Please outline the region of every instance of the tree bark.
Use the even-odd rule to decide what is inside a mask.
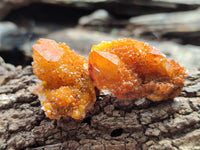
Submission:
[[[51,120],[47,118],[42,110],[37,96],[32,93],[34,86],[40,82],[32,73],[32,67],[28,66],[24,68],[19,67],[15,67],[9,64],[4,63],[2,59],[0,61],[0,122],[0,150],[9,149],[27,149],[39,150],[43,149],[54,150],[58,149],[75,150],[134,150],[148,149],[153,150],[167,149],[170,150],[200,149],[200,78],[200,74],[198,70],[191,71],[181,95],[172,100],[160,102],[152,102],[146,99],[130,100],[123,100],[117,99],[111,95],[103,95],[98,96],[93,110],[87,114],[86,118],[82,120],[76,120],[69,118],[63,118],[59,120]]]

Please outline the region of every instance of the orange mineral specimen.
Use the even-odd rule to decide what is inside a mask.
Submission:
[[[33,45],[33,71],[36,76],[44,82],[36,86],[34,93],[38,95],[41,102],[42,107],[46,114],[50,119],[58,119],[63,116],[64,117],[69,116],[75,119],[83,119],[88,111],[92,108],[96,100],[95,90],[91,78],[89,77],[88,66],[88,62],[85,57],[83,57],[70,50],[70,49],[66,44],[62,43],[56,43],[55,41],[46,39],[39,39],[35,45]]]
[[[89,72],[95,86],[100,89],[107,89],[114,94],[117,98],[124,99],[129,99],[140,98],[145,97],[154,101],[158,101],[170,99],[175,97],[179,95],[184,85],[184,81],[187,75],[183,67],[173,60],[167,59],[161,52],[145,43],[130,39],[120,39],[116,41],[107,42],[103,42],[98,45],[93,46],[90,54],[89,55]]]

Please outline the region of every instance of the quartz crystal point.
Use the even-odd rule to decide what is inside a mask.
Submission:
[[[89,72],[95,86],[100,89],[107,89],[114,94],[117,98],[124,99],[129,99],[140,98],[145,97],[154,101],[158,101],[170,99],[175,97],[179,95],[184,85],[184,82],[187,75],[183,67],[173,60],[166,59],[168,58],[158,50],[150,46],[145,43],[130,39],[120,39],[116,41],[107,42],[103,42],[98,45],[94,45],[90,54],[89,55]]]
[[[71,117],[75,119],[83,119],[88,111],[92,108],[95,102],[96,98],[94,87],[88,71],[88,62],[85,57],[83,57],[70,50],[70,49],[66,44],[62,43],[56,43],[55,41],[46,39],[39,39],[35,45],[33,45],[33,71],[36,76],[43,82],[35,87],[34,93],[38,95],[41,102],[42,108],[45,112],[46,116],[52,119],[58,119],[61,117]]]

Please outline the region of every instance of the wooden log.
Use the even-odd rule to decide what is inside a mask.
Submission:
[[[180,1],[182,0],[142,0],[138,1],[134,0],[135,1],[113,0],[50,0],[22,0],[18,1],[14,0],[1,0],[0,7],[0,19],[3,19],[11,10],[27,6],[35,3],[59,5],[66,6],[81,7],[86,9],[90,9],[105,8],[117,14],[136,15],[146,14],[158,12],[169,11],[174,11],[186,9],[187,10],[193,9],[199,7],[200,4],[198,0],[194,0],[190,1],[186,0]]]
[[[161,34],[171,33],[172,32],[181,33],[181,32],[186,34],[187,33],[199,32],[200,30],[200,9],[196,9],[198,10],[187,11],[168,13],[162,13],[147,15],[140,16],[136,17],[132,17],[129,22],[133,25],[133,29],[138,27],[142,30],[139,31],[141,32],[140,34],[151,32],[155,32]]]
[[[129,100],[124,101],[108,95],[102,95],[98,96],[93,110],[87,114],[86,118],[82,120],[76,120],[69,118],[63,118],[59,120],[51,120],[45,117],[44,113],[41,109],[40,103],[37,97],[31,92],[35,85],[40,82],[32,73],[32,67],[28,66],[24,68],[14,66],[4,63],[2,59],[0,61],[0,79],[1,83],[0,90],[0,150],[11,149],[15,150],[19,149],[34,150],[49,149],[82,150],[106,150],[110,149],[117,150],[125,150],[170,149],[179,150],[192,149],[200,149],[200,88],[199,84],[200,80],[200,74],[198,69],[188,71],[190,74],[187,80],[184,89],[181,95],[172,100],[165,101],[157,103],[145,99]]]

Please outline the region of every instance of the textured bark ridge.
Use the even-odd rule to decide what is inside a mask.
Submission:
[[[44,113],[41,109],[40,103],[37,97],[31,92],[36,83],[41,82],[32,74],[32,67],[28,66],[24,68],[14,66],[7,64],[0,60],[0,80],[1,84],[0,89],[0,150],[9,149],[31,149],[35,150],[46,149],[63,149],[70,150],[74,149],[85,150],[132,150],[134,149],[139,150],[144,149],[157,150],[166,149],[170,150],[189,149],[200,149],[200,78],[200,74],[197,70],[190,73],[183,91],[181,95],[172,100],[156,103],[146,99],[132,100],[123,100],[117,99],[109,95],[101,95],[98,97],[93,110],[89,112],[84,120],[76,120],[69,118],[63,118],[59,120],[51,120],[45,117]]]

